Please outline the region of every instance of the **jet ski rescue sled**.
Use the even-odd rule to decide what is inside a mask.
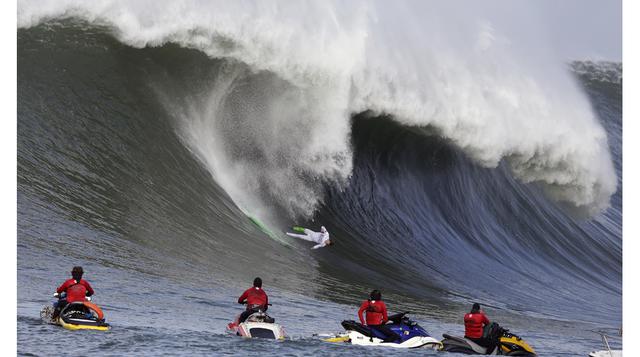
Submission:
[[[616,350],[611,348],[608,338],[613,336],[608,335],[603,331],[593,331],[600,334],[602,339],[603,344],[606,349],[598,351],[593,351],[587,356],[592,357],[622,357],[622,350]],[[622,336],[622,331],[620,328],[620,339]]]
[[[341,323],[347,333],[322,340],[326,342],[344,342],[364,346],[377,346],[397,348],[417,348],[424,347],[438,349],[441,347],[441,342],[429,335],[428,332],[416,323],[405,316],[408,312],[391,315],[388,320],[392,323],[385,325],[391,330],[400,336],[400,340],[392,342],[384,342],[386,336],[377,330],[370,328],[352,320],[346,320]]]
[[[71,330],[91,330],[106,331],[110,329],[110,325],[105,322],[104,314],[98,306],[88,300],[81,302],[75,302],[69,303],[59,312],[58,316],[54,318],[54,307],[50,305],[43,307],[40,314],[43,321],[61,326],[66,329]]]
[[[439,350],[444,351],[468,354],[501,355],[512,356],[536,356],[535,351],[522,339],[518,336],[501,327],[497,323],[492,323],[485,327],[485,335],[494,336],[490,338],[495,341],[494,347],[488,349],[466,338],[453,336],[447,334],[443,334],[442,346]],[[494,331],[488,334],[488,331]]]
[[[283,340],[285,336],[284,328],[280,325],[276,323],[274,319],[261,310],[258,311],[248,316],[244,322],[239,323],[239,316],[235,321],[228,324],[227,329],[230,333],[248,338],[263,338],[268,339]]]

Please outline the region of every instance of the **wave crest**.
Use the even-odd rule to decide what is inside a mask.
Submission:
[[[561,61],[543,47],[529,48],[532,43],[504,35],[511,32],[488,13],[461,12],[447,4],[407,4],[388,7],[388,3],[352,2],[258,3],[242,2],[158,2],[90,1],[56,1],[18,2],[18,27],[29,27],[53,18],[78,17],[93,23],[107,24],[119,40],[134,47],[156,46],[171,43],[201,51],[214,58],[229,58],[248,66],[225,80],[226,86],[214,80],[200,101],[183,101],[179,107],[187,144],[200,156],[230,195],[242,206],[256,206],[255,198],[267,193],[292,215],[310,215],[321,195],[313,177],[339,181],[348,177],[351,171],[349,140],[351,114],[369,110],[389,114],[403,125],[433,127],[480,164],[493,167],[506,158],[515,176],[525,182],[540,182],[553,199],[585,208],[592,214],[606,208],[617,184],[605,133],[585,97]],[[256,95],[255,101],[238,102],[232,92],[242,87],[239,82],[251,84],[243,88]],[[511,15],[524,17],[528,14],[520,8]]]

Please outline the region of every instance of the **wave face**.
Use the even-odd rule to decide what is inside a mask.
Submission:
[[[585,97],[557,59],[526,35],[526,48],[504,35],[510,30],[499,19],[485,18],[491,6],[473,15],[451,5],[386,8],[385,3],[354,2],[347,6],[326,2],[294,5],[282,3],[263,4],[218,2],[145,5],[123,1],[102,1],[87,3],[76,1],[37,1],[19,3],[18,27],[28,27],[50,18],[75,17],[110,27],[120,41],[133,47],[158,46],[169,43],[200,50],[213,58],[229,58],[245,63],[250,71],[267,71],[277,78],[262,78],[249,85],[255,97],[243,97],[244,109],[229,110],[230,95],[242,79],[224,78],[198,103],[191,103],[177,115],[186,116],[185,128],[189,145],[204,158],[219,181],[241,207],[257,206],[255,198],[265,190],[294,215],[310,215],[319,199],[317,189],[300,181],[306,176],[339,181],[350,176],[349,115],[367,110],[391,115],[402,125],[432,126],[481,165],[495,168],[501,160],[507,161],[513,174],[525,183],[540,182],[551,198],[585,209],[593,214],[607,207],[617,184],[605,134]],[[235,145],[212,134],[232,116],[235,131],[242,130],[242,144]],[[258,147],[259,163],[236,160],[248,153],[230,154],[219,147],[230,143],[235,152],[248,150],[246,146]],[[529,16],[529,12],[514,11],[514,18]],[[305,143],[293,143],[292,136]]]
[[[18,3],[18,203],[20,221],[31,222],[36,215],[61,216],[73,236],[101,236],[144,247],[198,267],[193,273],[201,277],[213,272],[219,283],[251,278],[256,270],[278,278],[275,287],[343,302],[353,302],[375,282],[402,298],[444,311],[477,300],[503,311],[516,311],[539,317],[617,324],[621,322],[622,221],[621,82],[600,76],[588,63],[579,62],[570,67],[554,58],[542,45],[532,49],[505,35],[505,24],[480,10],[459,13],[451,4],[410,4],[418,8],[384,8],[386,3],[314,3],[183,2],[175,3],[42,1]],[[326,225],[337,241],[336,247],[312,253],[300,242],[269,240],[245,216],[257,216],[279,233],[292,224]],[[19,224],[19,241],[35,250],[42,233],[27,223]],[[145,270],[136,259],[118,256],[118,265]],[[188,280],[192,274],[182,268],[179,275]],[[582,316],[585,304],[592,308],[590,316]],[[621,78],[621,66],[609,68]],[[103,246],[89,239],[82,245]],[[65,244],[53,249],[65,252]]]

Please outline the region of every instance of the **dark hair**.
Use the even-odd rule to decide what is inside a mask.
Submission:
[[[261,278],[257,277],[256,277],[253,282],[253,286],[256,287],[257,287],[261,288],[262,286],[262,282]]]
[[[83,275],[83,268],[80,266],[74,266],[71,272],[73,279],[79,282],[81,279]]]
[[[476,313],[480,311],[480,305],[478,303],[474,303],[471,310],[471,313]]]
[[[379,290],[375,289],[370,294],[370,300],[381,300],[381,292]]]

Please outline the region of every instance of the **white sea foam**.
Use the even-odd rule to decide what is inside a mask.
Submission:
[[[306,2],[276,1],[89,1],[51,0],[47,1],[18,1],[18,27],[29,27],[53,18],[74,17],[111,26],[117,39],[134,47],[157,46],[170,42],[199,50],[215,58],[231,58],[248,66],[237,66],[224,77],[216,79],[201,100],[187,101],[177,107],[183,120],[183,134],[188,144],[209,167],[218,181],[242,207],[254,206],[258,196],[266,194],[277,198],[293,215],[312,213],[320,193],[312,178],[341,181],[350,175],[350,114],[366,110],[390,114],[402,125],[433,126],[481,165],[492,167],[507,159],[515,176],[525,182],[541,182],[552,199],[568,202],[594,213],[606,208],[617,184],[605,134],[583,93],[566,70],[565,59],[554,57],[526,7],[511,8],[508,2],[450,2],[444,3],[331,1]],[[242,79],[259,87],[256,100],[247,100],[245,108],[230,109],[234,90]],[[265,80],[276,87],[271,91],[258,71],[268,71],[278,77]]]

